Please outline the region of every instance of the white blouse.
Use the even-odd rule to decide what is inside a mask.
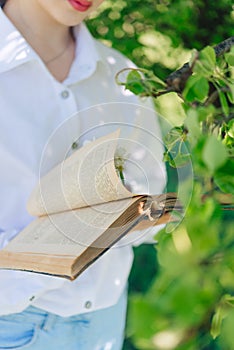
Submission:
[[[127,141],[127,150],[131,159],[125,175],[129,185],[135,193],[162,193],[166,181],[165,168],[162,161],[163,149],[158,121],[149,101],[142,101],[115,83],[115,74],[123,68],[133,66],[131,62],[114,50],[105,46],[91,37],[84,24],[73,29],[76,39],[76,56],[68,76],[61,84],[52,76],[42,61],[0,9],[0,159],[1,163],[0,180],[0,247],[2,247],[34,218],[27,213],[26,206],[27,200],[40,175],[45,173],[71,153],[73,142],[79,140],[78,147],[94,139],[117,129],[121,129],[120,139]],[[158,229],[154,228],[147,231],[135,232],[124,238],[84,272],[73,282],[56,277],[21,271],[0,270],[0,314],[7,314],[21,311],[30,304],[62,316],[67,316],[92,311],[112,305],[117,301],[126,284],[133,260],[132,245],[151,239]]]

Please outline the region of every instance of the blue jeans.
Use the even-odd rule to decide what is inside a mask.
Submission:
[[[111,307],[84,314],[67,317],[61,317],[31,306],[22,312],[4,316],[0,316],[0,349],[12,349],[43,350],[121,350],[124,336],[125,321],[127,298],[126,290],[119,300],[117,304]]]

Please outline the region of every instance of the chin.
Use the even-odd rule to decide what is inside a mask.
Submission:
[[[73,27],[78,25],[83,22],[83,20],[87,17],[82,15],[78,17],[76,12],[76,16],[67,16],[67,19],[65,16],[61,19],[57,19],[57,23],[58,22],[62,25],[69,27]]]

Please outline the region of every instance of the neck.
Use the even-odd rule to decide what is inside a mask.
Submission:
[[[45,12],[36,1],[30,0],[8,0],[3,10],[12,22],[25,38],[30,45],[38,54],[44,62],[52,61],[54,57],[59,56],[59,53],[63,53],[69,47],[69,43],[73,42],[71,31],[69,27],[59,23]]]

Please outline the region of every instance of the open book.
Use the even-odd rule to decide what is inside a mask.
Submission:
[[[131,231],[141,229],[173,220],[172,212],[182,209],[176,199],[176,195],[172,193],[163,194],[154,196],[133,194],[125,187],[117,173],[115,165],[115,154],[117,146],[119,131],[117,131],[87,144],[79,149],[41,178],[39,183],[30,196],[27,208],[30,214],[37,217],[6,246],[0,253],[0,268],[23,270],[49,274],[74,279],[107,250],[125,235]]]

